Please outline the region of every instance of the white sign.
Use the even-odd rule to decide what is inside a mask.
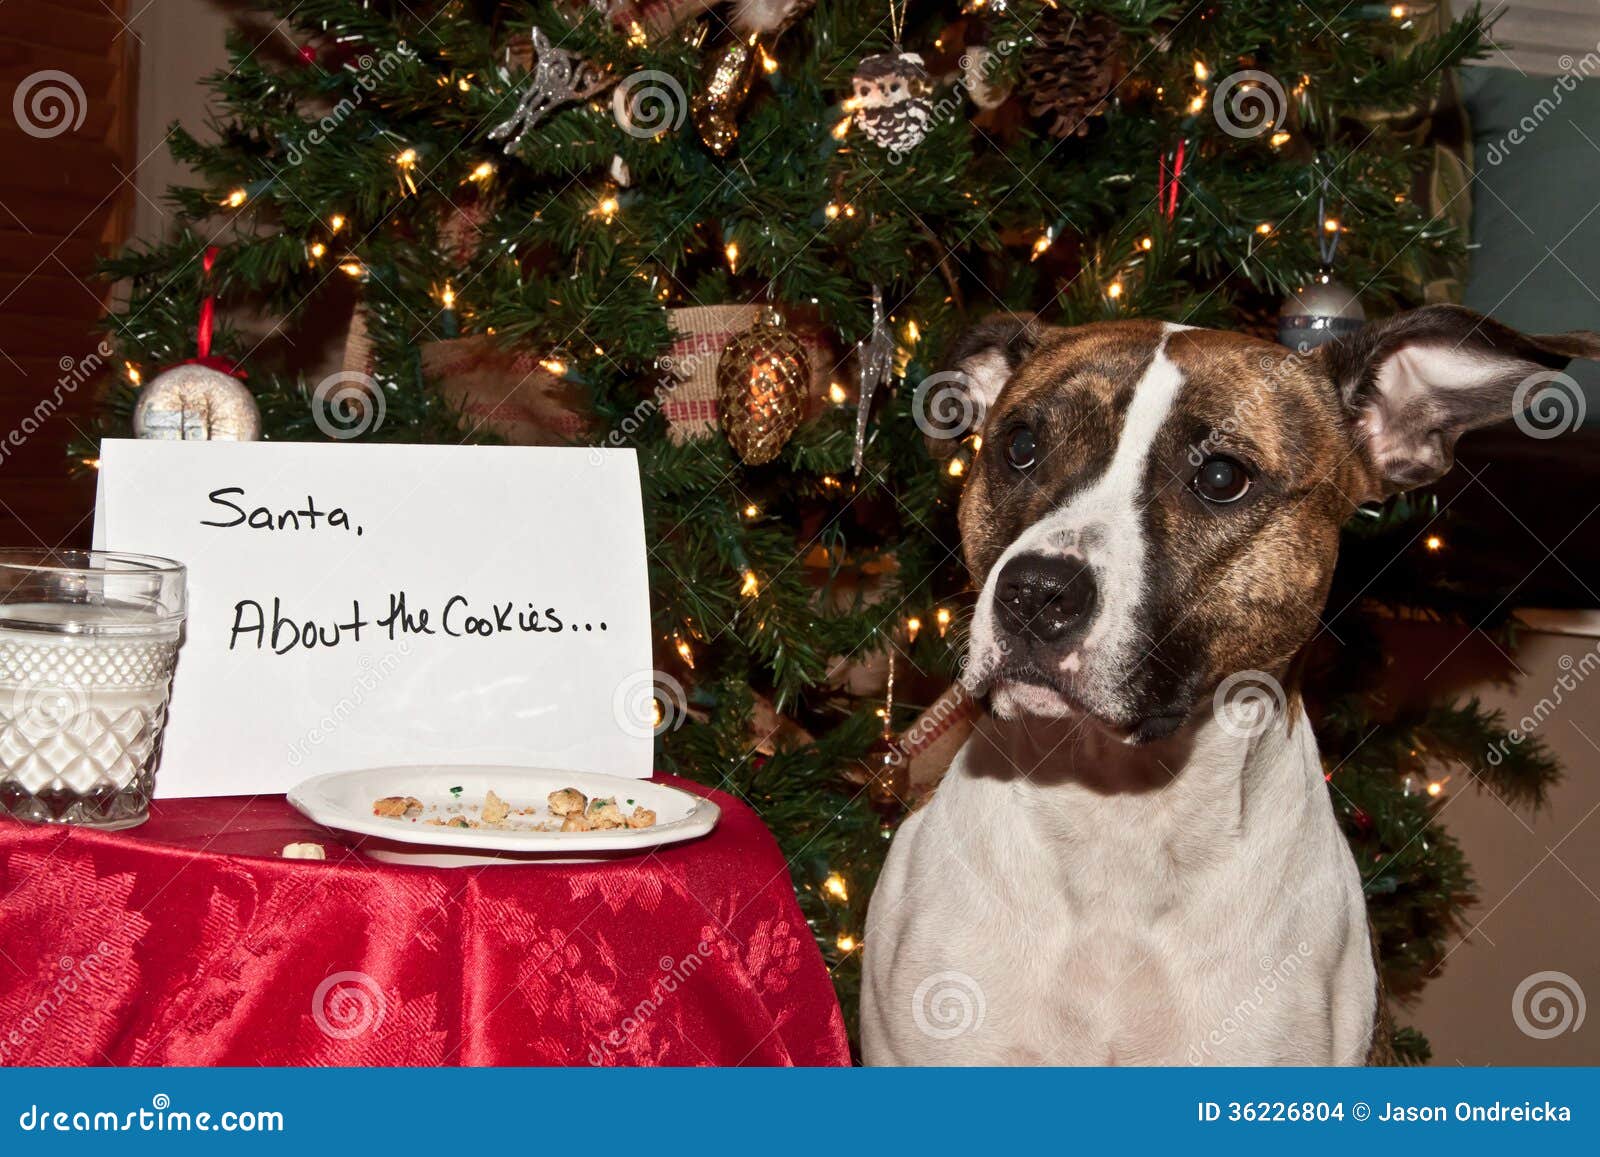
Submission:
[[[189,610],[157,781],[159,797],[282,792],[313,773],[392,764],[514,764],[642,777],[650,775],[653,734],[650,630],[642,504],[636,456],[632,450],[112,440],[102,446],[94,538],[97,547],[166,556],[188,566]]]

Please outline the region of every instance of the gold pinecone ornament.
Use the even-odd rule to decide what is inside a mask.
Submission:
[[[1124,72],[1122,31],[1114,19],[1099,13],[1079,13],[1062,9],[1043,14],[1034,28],[1033,43],[1021,61],[1018,91],[1026,97],[1031,115],[1052,118],[1046,131],[1059,138],[1086,135],[1090,118],[1100,114]]]
[[[724,348],[717,365],[719,416],[724,432],[741,460],[749,465],[760,465],[774,460],[802,421],[811,371],[802,343],[785,325],[776,309],[770,309],[748,330],[732,339]]]

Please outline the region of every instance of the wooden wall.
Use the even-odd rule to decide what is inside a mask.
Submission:
[[[93,493],[92,472],[70,479],[66,446],[79,426],[86,430],[105,373],[96,326],[111,288],[92,276],[97,256],[115,249],[128,235],[136,194],[131,178],[134,171],[137,41],[125,23],[128,0],[6,0],[0,19],[0,230],[0,546],[87,545]]]

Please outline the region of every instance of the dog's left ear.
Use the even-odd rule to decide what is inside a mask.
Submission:
[[[1574,357],[1600,358],[1600,336],[1587,332],[1530,336],[1462,307],[1436,304],[1366,326],[1360,333],[1322,347],[1317,353],[1341,394],[1358,443],[1364,447],[1379,477],[1384,495],[1432,482],[1451,468],[1456,440],[1468,430],[1507,419],[1534,399],[1540,383],[1518,390],[1533,374],[1564,369]]]

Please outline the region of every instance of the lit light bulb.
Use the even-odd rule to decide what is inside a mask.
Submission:
[[[759,50],[764,71],[769,74],[775,73],[779,66],[775,58],[769,55],[763,46]]]
[[[729,268],[730,272],[735,271],[740,251],[738,243],[729,241],[725,247],[725,255]]]
[[[465,93],[470,91],[471,87],[469,78],[464,76],[458,80],[457,85],[460,92]]]
[[[417,154],[414,148],[408,147],[394,157],[394,163],[399,170],[402,183],[410,193],[415,194],[418,190],[411,174],[417,163]]]
[[[835,220],[839,215],[841,210],[839,205],[835,203],[829,203],[824,209],[825,217],[829,220]]]
[[[938,627],[938,631],[941,637],[945,636],[951,621],[951,612],[946,608],[941,607],[936,610],[935,619]]]
[[[831,131],[834,138],[842,141],[848,133],[853,118],[849,115],[845,115],[834,127]]]
[[[453,310],[456,298],[452,285],[447,281],[440,292],[440,302],[444,309],[449,310]]]
[[[1203,82],[1209,80],[1209,69],[1203,61],[1195,60],[1193,67],[1193,74],[1196,80]]]
[[[313,259],[320,259],[326,252],[326,247],[323,242],[318,241],[313,243],[309,248],[309,253]]]
[[[844,933],[839,935],[836,941],[836,945],[839,950],[844,953],[848,953],[853,952],[857,945],[856,939],[848,933]]]
[[[130,361],[125,361],[126,376],[132,385],[139,385],[142,380],[142,376],[138,368]]]
[[[744,573],[740,592],[741,596],[752,598],[759,594],[759,582],[753,570],[746,569]]]
[[[567,368],[566,364],[560,359],[553,357],[539,361],[540,366],[553,375],[557,377],[561,377],[565,375]]]
[[[224,207],[235,208],[242,206],[248,197],[245,189],[239,188],[231,191],[228,195],[221,203]]]
[[[1288,142],[1291,138],[1291,133],[1281,130],[1273,133],[1269,139],[1269,143],[1274,149],[1279,148]]]
[[[483,161],[476,165],[469,175],[467,179],[480,183],[486,182],[495,174],[495,167],[491,162]]]
[[[598,203],[597,210],[609,224],[620,208],[619,200],[613,195],[607,195]]]
[[[1153,238],[1146,236],[1141,239],[1139,243],[1139,249],[1146,251],[1150,251],[1153,247]]]
[[[909,643],[914,643],[920,631],[922,624],[920,618],[914,616],[907,619],[906,624],[906,629]]]
[[[335,214],[329,220],[329,226],[330,232],[335,233],[339,232],[346,223],[346,219],[343,215]]]
[[[676,637],[675,648],[677,652],[691,670],[695,667],[694,659],[692,650],[688,642],[680,637]]]
[[[960,477],[964,475],[965,471],[965,466],[962,459],[959,457],[952,458],[947,468],[947,473],[953,477]]]
[[[1033,251],[1031,260],[1035,260],[1050,249],[1053,243],[1053,229],[1048,229],[1033,242]]]
[[[846,882],[843,876],[837,872],[832,872],[825,879],[822,886],[824,891],[841,902],[848,902],[848,892]]]
[[[1324,230],[1330,234],[1339,232],[1341,228],[1340,222],[1335,218],[1330,217],[1325,219],[1323,223]]]
[[[760,513],[759,507],[753,503],[746,505],[743,512],[746,519],[754,519],[758,517]]]
[[[1124,287],[1120,281],[1113,281],[1107,289],[1107,296],[1113,300],[1120,299],[1124,291]]]
[[[1395,4],[1390,9],[1390,13],[1391,17],[1397,20],[1403,20],[1409,15],[1409,8],[1405,5]]]
[[[1270,234],[1273,228],[1271,222],[1260,222],[1256,228],[1257,233],[1264,236]]]
[[[1424,542],[1425,548],[1431,552],[1436,552],[1442,549],[1444,545],[1443,539],[1437,535],[1429,535]]]
[[[835,380],[830,382],[829,389],[829,394],[830,400],[833,404],[840,405],[844,404],[848,399],[847,391],[841,383]]]
[[[365,269],[361,262],[352,259],[342,262],[339,267],[341,271],[353,278],[359,278],[365,275]]]
[[[1191,114],[1198,114],[1204,109],[1206,97],[1204,93],[1200,93],[1195,95],[1188,104],[1187,111]]]

